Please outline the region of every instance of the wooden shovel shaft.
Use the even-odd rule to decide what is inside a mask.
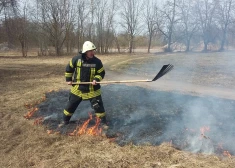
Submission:
[[[105,84],[120,83],[130,83],[145,82],[152,82],[152,80],[147,80],[149,79],[145,80],[133,80],[119,81],[109,81],[97,82],[97,84]],[[92,82],[76,82],[72,83],[73,85],[84,84],[92,84]]]

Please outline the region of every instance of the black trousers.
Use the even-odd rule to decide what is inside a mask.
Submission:
[[[70,92],[69,99],[69,100],[64,110],[64,121],[67,122],[68,122],[77,108],[79,104],[83,101],[82,98],[71,93]],[[96,97],[89,99],[91,106],[94,110],[97,117],[101,118],[105,117],[105,110],[103,104],[102,98],[101,95]]]

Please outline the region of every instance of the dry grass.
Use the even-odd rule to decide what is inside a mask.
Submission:
[[[177,150],[167,144],[163,144],[160,146],[135,146],[131,144],[123,147],[121,147],[104,137],[93,137],[89,136],[71,137],[60,135],[48,135],[44,126],[33,126],[33,121],[24,119],[23,116],[27,111],[24,106],[25,103],[32,102],[39,100],[45,92],[54,89],[70,89],[64,83],[64,68],[71,57],[56,57],[40,58],[36,57],[24,58],[0,58],[0,69],[1,83],[0,92],[1,96],[0,100],[1,104],[0,111],[0,115],[1,119],[0,126],[1,141],[0,146],[0,154],[1,158],[0,167],[82,167],[152,167],[167,168],[210,167],[216,168],[227,167],[234,167],[235,162],[235,158],[222,158],[215,156],[211,156],[200,154],[193,154],[186,152]],[[110,65],[118,60],[129,56],[102,56],[101,58],[105,64]]]

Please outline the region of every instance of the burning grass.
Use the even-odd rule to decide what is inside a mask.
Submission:
[[[107,110],[107,116],[110,122],[110,126],[106,134],[110,141],[118,144],[122,146],[130,144],[139,145],[151,144],[152,145],[159,145],[167,141],[171,146],[177,149],[189,151],[195,153],[217,154],[221,156],[231,157],[235,152],[235,147],[232,142],[232,137],[235,136],[232,132],[224,132],[222,131],[235,126],[230,119],[225,124],[225,119],[220,116],[218,112],[223,109],[230,118],[233,113],[233,108],[235,101],[227,100],[210,97],[199,97],[166,92],[153,91],[138,87],[133,87],[122,85],[111,85],[102,87],[107,91],[103,95],[104,102],[108,103]],[[87,116],[86,112],[91,110],[89,102],[83,102],[75,113],[70,124],[64,128],[58,130],[58,125],[62,118],[62,112],[64,107],[60,105],[67,100],[68,91],[55,91],[46,93],[44,101],[37,106],[38,110],[34,115],[34,125],[44,124],[48,129],[47,134],[62,134],[72,136],[90,135],[94,136],[103,136],[99,118],[94,118],[90,112]],[[208,115],[205,119],[199,110],[198,112],[198,107],[204,110],[202,113]],[[140,95],[145,95],[145,100],[139,99]],[[131,94],[135,92],[137,94],[134,99]],[[112,93],[114,90],[119,90],[119,92]],[[223,123],[223,124],[218,127],[217,123]],[[125,93],[125,97],[122,97],[123,93]],[[194,102],[198,105],[194,107]],[[197,122],[192,121],[197,118]],[[224,137],[228,138],[225,142]],[[218,106],[215,107],[215,101]],[[213,123],[211,120],[213,117]],[[221,144],[223,141],[223,147]]]

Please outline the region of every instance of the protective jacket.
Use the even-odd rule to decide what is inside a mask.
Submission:
[[[94,56],[93,58],[89,59],[87,59],[86,54],[79,53],[78,56],[73,57],[69,63],[66,68],[65,77],[66,77],[66,81],[81,82],[93,82],[91,81],[95,80],[98,82],[102,80],[103,79],[105,75],[105,71],[102,63],[101,60]],[[98,96],[101,95],[100,86],[100,84],[95,85],[89,84],[91,85],[78,84],[80,85],[75,85],[71,88],[71,92],[76,95],[80,97],[82,97],[82,99],[90,99]]]

